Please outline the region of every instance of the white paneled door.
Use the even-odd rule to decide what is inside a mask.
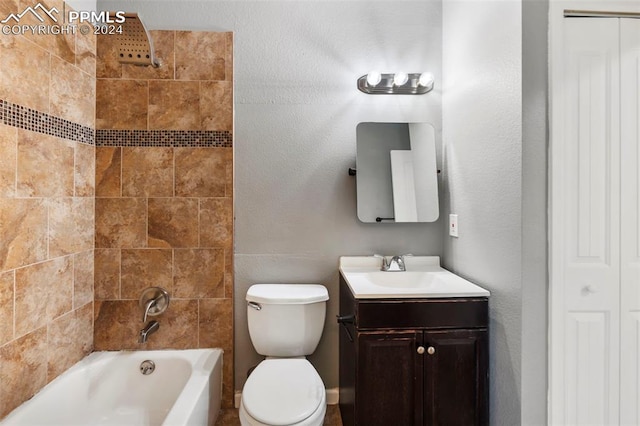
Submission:
[[[640,20],[613,18],[567,18],[563,21],[561,46],[552,57],[551,235],[550,423],[556,425],[640,425],[640,420],[640,223],[640,152],[639,145],[640,107]]]

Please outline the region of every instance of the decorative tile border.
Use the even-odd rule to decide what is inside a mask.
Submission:
[[[96,146],[140,147],[232,147],[232,133],[228,131],[170,130],[102,130],[98,129],[96,132]]]
[[[95,145],[95,132],[93,128],[88,127],[23,106],[0,99],[0,122],[3,124],[23,129],[79,142],[91,145]]]
[[[232,133],[228,131],[146,130],[98,130],[35,110],[30,108],[0,99],[0,123],[27,130],[98,146],[151,147],[233,147]]]

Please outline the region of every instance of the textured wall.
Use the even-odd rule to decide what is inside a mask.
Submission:
[[[95,36],[0,35],[0,58],[2,65],[0,76],[0,419],[92,350],[93,341],[94,156],[95,54]],[[0,16],[20,12],[26,3],[9,0],[0,3]],[[23,23],[33,17],[25,17]]]
[[[443,73],[445,77],[443,103],[443,132],[445,199],[445,213],[458,213],[460,238],[445,237],[443,260],[447,268],[491,291],[490,308],[490,354],[491,423],[498,425],[521,425],[521,337],[522,293],[521,289],[522,199],[522,21],[520,1],[509,1],[444,1],[443,6]],[[544,233],[543,227],[536,232]]]
[[[98,44],[96,125],[97,129],[96,168],[95,350],[219,347],[224,349],[224,405],[232,405],[233,385],[233,157],[231,142],[232,118],[232,33],[173,31],[152,31],[152,36],[161,65],[157,68],[122,65],[117,61],[117,49],[111,36],[99,36]],[[168,310],[157,318],[161,328],[144,344],[137,344],[138,332],[143,326],[138,300],[143,289],[158,285],[168,291],[172,299]]]
[[[541,425],[547,422],[547,305],[548,301],[547,234],[547,127],[548,20],[549,1],[544,0],[523,0],[522,5],[523,41],[522,83],[523,110],[522,167],[522,365],[522,414],[521,421],[523,425]]]

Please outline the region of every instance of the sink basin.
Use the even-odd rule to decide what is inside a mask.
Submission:
[[[415,271],[397,272],[392,273],[379,271],[372,272],[353,272],[354,276],[350,277],[351,279],[358,278],[368,280],[374,285],[383,287],[398,288],[422,288],[433,287],[435,282],[437,279],[435,274],[430,272]]]
[[[398,272],[384,272],[380,270],[381,264],[381,259],[371,256],[342,256],[340,260],[340,272],[356,298],[360,299],[373,298],[441,298],[464,297],[488,297],[490,292],[440,267],[440,260],[438,256],[414,256],[405,258],[406,271]]]

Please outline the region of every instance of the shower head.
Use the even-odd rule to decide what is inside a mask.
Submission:
[[[153,42],[149,34],[144,25],[136,13],[126,13],[124,23],[122,23],[122,32],[116,35],[118,47],[118,58],[121,63],[133,64],[143,66],[149,66],[158,67],[159,64],[154,54]]]

